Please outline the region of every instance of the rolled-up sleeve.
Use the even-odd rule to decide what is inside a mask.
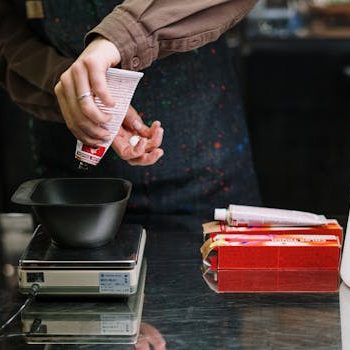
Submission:
[[[87,45],[95,35],[102,35],[115,44],[120,52],[122,60],[121,65],[123,69],[140,70],[151,65],[154,60],[168,55],[175,52],[185,52],[202,46],[217,39],[223,33],[240,21],[256,4],[257,0],[175,0],[126,0],[101,21],[101,23],[88,33],[85,39]]]
[[[27,26],[25,18],[21,18],[16,12],[12,6],[11,2],[7,0],[0,0],[0,83],[7,91],[13,101],[26,111],[33,114],[39,118],[58,121],[63,121],[54,92],[54,87],[60,76],[72,63],[73,59],[67,58],[61,55],[53,48],[38,40]]]

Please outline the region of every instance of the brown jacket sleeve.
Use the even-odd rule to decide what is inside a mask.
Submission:
[[[121,64],[123,69],[140,70],[151,65],[154,60],[172,53],[188,51],[202,46],[217,39],[221,34],[236,24],[256,4],[257,0],[133,0],[125,0],[122,5],[118,6],[97,26],[86,35],[86,44],[97,34],[104,36],[115,44],[121,53],[122,60]]]
[[[56,99],[53,92],[54,87],[60,76],[71,64],[73,60],[62,56],[53,48],[39,41],[35,37],[26,24],[26,19],[19,17],[8,0],[0,0],[0,83],[8,92],[13,101],[26,111],[33,114],[42,119],[46,119],[58,121],[63,121]]]
[[[256,0],[125,0],[122,5],[116,7],[100,24],[87,34],[86,40],[87,44],[96,35],[102,35],[114,43],[121,52],[122,62],[122,68],[136,70],[140,70],[150,65],[155,60],[175,52],[181,52],[188,51],[215,40],[224,32],[238,22],[255,4]],[[0,0],[0,82],[8,91],[11,98],[21,107],[27,111],[43,119],[63,121],[53,92],[54,86],[60,76],[71,64],[74,60],[62,56],[54,49],[39,41],[27,27],[25,18],[20,18],[13,9],[9,0]]]

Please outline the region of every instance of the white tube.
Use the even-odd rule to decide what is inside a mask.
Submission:
[[[129,107],[132,98],[138,84],[144,73],[118,69],[114,68],[109,68],[106,73],[106,77],[108,89],[116,103],[114,107],[106,107],[97,96],[95,98],[95,102],[102,112],[113,115],[111,120],[103,125],[111,134],[111,139],[103,143],[96,148],[85,146],[79,139],[77,142],[75,154],[76,159],[80,160],[80,168],[86,168],[88,164],[96,166],[102,158],[111,144],[114,138],[117,134],[123,121]]]
[[[325,216],[306,212],[289,210],[278,209],[259,207],[236,205],[229,205],[229,209],[215,209],[215,215],[214,213],[215,220],[225,221],[232,226],[314,226],[326,224],[327,220]]]

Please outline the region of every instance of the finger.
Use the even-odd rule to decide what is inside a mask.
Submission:
[[[150,130],[152,135],[154,133],[156,129],[157,129],[161,126],[161,122],[159,121],[154,121],[152,124]]]
[[[151,138],[151,131],[149,127],[145,124],[144,123],[142,119],[137,112],[132,106],[129,106],[128,112],[127,113],[123,122],[123,124],[127,129],[132,130],[137,132],[140,136],[149,138],[150,136]]]
[[[74,136],[84,144],[93,147],[95,147],[101,143],[101,139],[97,138],[91,137],[83,131],[83,129],[75,127],[74,124],[71,127],[69,123],[67,123],[67,126]],[[63,115],[64,113],[67,119],[72,119],[70,115],[69,109],[68,106],[64,107],[63,105],[61,108]]]
[[[73,120],[73,124],[69,127],[71,131],[75,131],[79,135],[79,139],[83,142],[87,141],[89,139],[93,139],[100,143],[109,141],[112,137],[109,131],[104,128],[98,124],[94,123],[84,115],[77,109],[74,107],[72,112],[72,106],[68,104],[68,113],[75,116],[71,117]]]
[[[100,143],[107,140],[111,137],[109,131],[94,123],[83,114],[78,107],[78,103],[75,97],[75,88],[69,72],[69,73],[61,78],[62,90],[59,92],[63,95],[64,105],[64,114],[69,115],[68,120],[67,126],[78,139],[85,143],[86,142],[91,144],[92,140],[96,141]]]
[[[102,137],[98,134],[98,130],[93,129],[93,132],[89,132],[89,131],[85,126],[81,127],[78,127],[74,125],[69,127],[67,123],[67,126],[74,136],[84,144],[92,147],[96,147],[101,144],[101,143],[106,142],[109,140],[109,136]],[[72,119],[70,116],[70,112],[68,106],[66,107],[68,108],[63,108],[61,109],[65,110],[65,114],[69,117],[68,118]],[[94,132],[96,132],[96,136],[94,136]]]
[[[109,107],[113,107],[116,102],[113,98],[109,91],[106,78],[106,70],[102,67],[99,66],[98,62],[93,62],[87,61],[86,65],[89,77],[90,84],[94,94],[100,98],[103,104]]]
[[[164,152],[163,150],[158,148],[149,153],[147,153],[138,158],[128,160],[128,162],[130,165],[137,166],[135,165],[142,166],[147,166],[155,164],[159,159],[163,156]]]
[[[163,128],[159,127],[158,127],[153,134],[150,140],[148,140],[146,151],[148,152],[153,149],[159,148],[161,145],[163,140],[164,130]]]
[[[117,138],[113,141],[112,148],[114,149],[121,159],[125,160],[129,160],[137,158],[139,158],[145,153],[146,149],[147,142],[146,139],[141,139],[139,143],[134,147],[132,147],[126,139]]]
[[[88,137],[93,138],[99,140],[99,142],[106,142],[111,141],[112,136],[110,135],[109,131],[99,125],[92,122],[88,119],[86,119],[76,124],[78,125],[75,127],[80,130],[82,133]]]
[[[98,148],[98,147],[102,146],[101,140],[97,140],[86,136],[87,135],[82,135],[80,138],[78,134],[73,136],[76,136],[77,140],[81,141],[84,145],[90,147],[94,148]]]
[[[83,114],[90,119],[93,123],[105,123],[109,121],[113,117],[109,114],[103,113],[97,106],[94,101],[93,96],[89,96],[82,99],[77,100],[79,106]],[[92,91],[91,90],[90,84],[88,76],[88,72],[86,68],[83,64],[74,63],[71,68],[74,85],[77,98],[88,92]]]
[[[83,95],[84,93],[91,92],[91,88],[88,76],[88,72],[85,66],[79,62],[75,62],[71,67],[71,70],[73,78],[75,85],[76,95],[77,97]],[[88,98],[85,99],[89,99],[92,100],[92,96]]]

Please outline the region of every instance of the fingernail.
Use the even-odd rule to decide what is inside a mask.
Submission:
[[[140,130],[142,127],[142,123],[139,121],[138,120],[134,120],[133,125],[133,126],[135,130]]]

